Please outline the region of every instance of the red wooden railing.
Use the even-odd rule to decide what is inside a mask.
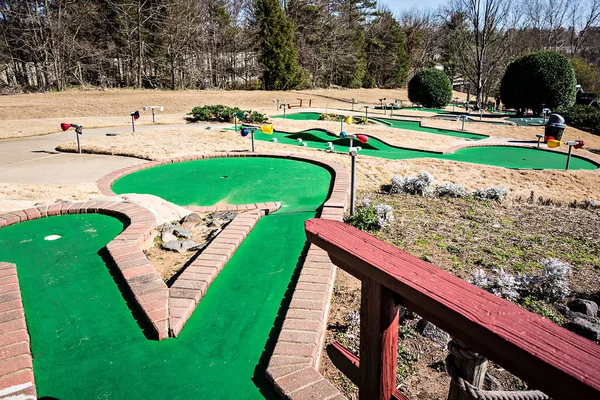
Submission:
[[[318,219],[312,219],[304,223],[308,240],[328,252],[333,263],[361,280],[360,361],[339,344],[327,349],[335,365],[358,385],[360,399],[378,399],[405,398],[396,388],[396,362],[398,314],[399,305],[406,307],[433,323],[485,358],[492,360],[554,399],[600,400],[600,346],[514,304],[493,295],[424,261],[341,222]],[[464,379],[477,385],[478,377],[474,366]]]

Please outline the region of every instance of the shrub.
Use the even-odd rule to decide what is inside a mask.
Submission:
[[[567,125],[590,132],[594,134],[600,135],[600,109],[591,106],[579,105],[575,105],[570,107],[559,107],[555,111],[564,117]]]
[[[408,95],[411,102],[415,103],[419,103],[425,107],[435,108],[447,106],[450,102],[452,97],[452,85],[450,80],[446,74],[442,71],[434,68],[419,71],[410,81],[408,85]]]
[[[436,194],[440,197],[457,197],[455,198],[463,197],[467,195],[467,191],[464,185],[452,183],[453,182],[444,182],[437,186],[435,190]]]
[[[408,193],[408,194],[425,196],[429,193],[431,184],[433,183],[433,176],[429,173],[425,171],[421,171],[416,178],[404,178],[397,176],[392,177],[392,183],[390,189],[390,194]]]
[[[356,208],[354,216],[346,218],[346,222],[358,229],[372,231],[378,230],[386,226],[394,219],[393,214],[393,210],[391,206],[384,204],[372,204],[369,199],[361,201]]]
[[[557,52],[545,51],[539,51],[522,56],[511,63],[508,67],[501,81],[500,89],[501,99],[505,106],[514,108],[522,111],[529,108],[541,113],[543,106],[554,110],[559,107],[569,107],[575,103],[577,83],[573,66],[568,58]]]
[[[267,121],[267,117],[262,113],[250,110],[242,110],[237,107],[233,108],[222,105],[210,105],[206,106],[200,106],[194,107],[189,115],[193,116],[187,119],[192,122],[202,121],[217,122],[233,122],[233,117],[243,112],[244,116],[241,122],[254,123],[262,123]]]
[[[473,194],[474,198],[481,200],[491,200],[502,201],[506,196],[508,192],[507,188],[499,186],[501,187],[495,187],[487,189],[480,188],[476,188]]]

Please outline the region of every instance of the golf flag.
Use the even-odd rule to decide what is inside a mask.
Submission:
[[[264,125],[259,128],[260,131],[266,134],[273,134],[274,130],[273,125]]]
[[[131,115],[135,121],[136,120],[140,117],[140,114],[138,110],[135,110],[137,111],[131,113]]]
[[[345,123],[351,125],[349,124],[353,124],[353,120],[352,116],[348,116],[347,118],[346,116]]]

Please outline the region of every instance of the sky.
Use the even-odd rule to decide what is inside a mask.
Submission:
[[[407,10],[413,8],[420,8],[418,9],[427,8],[435,8],[438,6],[448,2],[445,0],[378,0],[378,4],[385,4],[391,9],[394,14],[398,13],[404,10]]]

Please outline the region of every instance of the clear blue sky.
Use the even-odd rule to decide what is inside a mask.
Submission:
[[[388,6],[395,14],[400,12],[406,10],[413,8],[420,8],[418,9],[427,8],[438,8],[436,7],[448,2],[444,0],[378,0],[378,4],[384,4]]]

